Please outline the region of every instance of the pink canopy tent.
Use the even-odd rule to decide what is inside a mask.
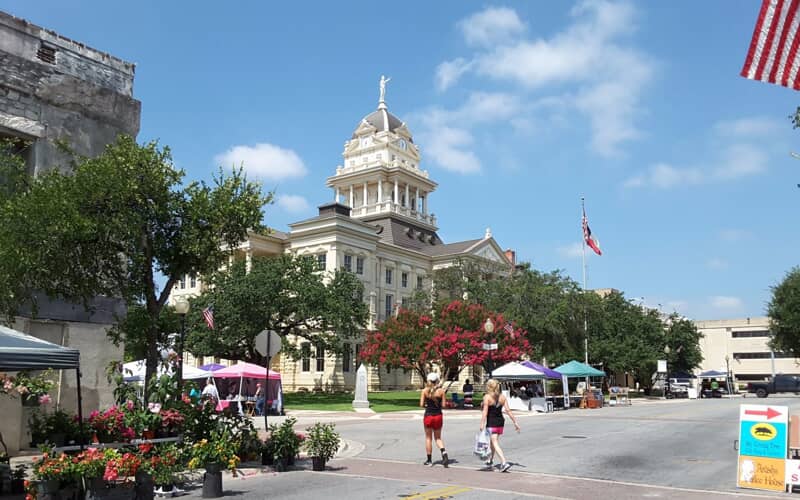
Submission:
[[[239,411],[242,412],[241,405],[243,386],[248,385],[248,394],[252,394],[254,380],[268,380],[264,388],[266,400],[269,405],[274,405],[278,411],[282,411],[282,396],[281,377],[280,373],[270,370],[267,378],[265,367],[240,361],[237,364],[212,372],[213,378],[228,379],[239,379],[238,398]],[[218,410],[223,406],[223,402],[219,401]]]
[[[213,378],[243,378],[266,379],[266,372],[265,367],[240,361],[236,364],[213,372]],[[270,370],[269,375],[269,380],[281,380],[280,373]]]

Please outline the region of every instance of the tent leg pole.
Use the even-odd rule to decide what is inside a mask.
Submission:
[[[82,452],[84,448],[83,418],[82,405],[81,376],[80,366],[76,370],[77,398],[77,404],[78,422],[79,430],[78,443]]]

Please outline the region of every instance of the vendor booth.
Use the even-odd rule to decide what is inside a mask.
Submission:
[[[226,398],[221,394],[217,409],[221,411],[233,404],[237,405],[240,413],[254,414],[257,401],[254,395],[256,391],[256,384],[261,383],[265,393],[265,411],[271,411],[279,414],[283,412],[281,377],[280,373],[271,370],[267,371],[264,367],[257,365],[240,361],[236,364],[213,372],[213,378],[218,379],[224,379],[235,384],[227,388],[230,389]]]
[[[551,400],[548,405],[548,398],[544,388],[546,379],[551,378],[561,379],[561,375],[538,364],[541,369],[537,369],[531,366],[534,362],[510,362],[492,371],[492,377],[502,382],[506,382],[508,388],[503,390],[509,402],[511,409],[526,411],[538,411],[543,412],[552,411],[555,406]],[[528,385],[541,383],[542,393],[533,392],[526,386],[524,391],[511,391],[511,385],[515,382],[528,382]]]
[[[123,364],[123,380],[128,383],[145,381],[146,363],[144,359]],[[208,371],[188,365],[183,365],[182,379],[187,380],[203,379],[213,376],[212,372]],[[160,364],[157,372],[158,376],[172,373],[172,369]]]
[[[700,398],[720,398],[724,394],[731,394],[732,381],[726,372],[714,370],[710,370],[699,373],[697,377],[700,381]],[[720,389],[718,380],[724,380],[725,387]]]
[[[79,422],[83,422],[81,385],[80,354],[78,350],[57,345],[0,325],[0,371],[12,371],[59,369],[76,369],[77,411]],[[19,422],[15,422],[13,427],[19,427]],[[19,445],[13,448],[19,449]]]
[[[568,378],[578,378],[605,377],[605,373],[590,366],[575,360],[569,362],[555,368],[556,371]],[[592,391],[590,399],[599,402],[595,404],[603,405],[604,397],[601,389],[597,390],[586,388],[586,390]],[[589,399],[589,395],[584,394],[570,399],[571,406],[575,406],[582,401]]]
[[[561,380],[562,384],[562,396],[559,397],[547,395],[547,384],[543,383],[544,392],[543,396],[547,405],[552,405],[550,409],[557,408],[563,409],[569,407],[568,378],[556,370],[547,367],[532,361],[522,361],[523,365],[534,369],[540,371],[545,375],[546,379],[555,380]]]

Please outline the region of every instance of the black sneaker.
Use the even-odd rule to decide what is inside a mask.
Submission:
[[[433,464],[431,460],[426,460],[423,464],[423,465],[428,466],[432,466]]]
[[[448,468],[449,466],[449,459],[447,453],[446,453],[442,455],[442,463],[443,467]]]
[[[493,467],[493,461],[492,459],[488,459],[484,462],[487,468],[488,466],[489,468]]]

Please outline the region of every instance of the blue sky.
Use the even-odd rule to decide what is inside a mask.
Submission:
[[[1,9],[137,64],[134,94],[142,103],[140,142],[156,138],[173,149],[175,160],[192,179],[209,179],[219,163],[245,159],[248,173],[276,191],[279,202],[265,210],[265,222],[278,229],[315,214],[317,205],[333,200],[323,181],[340,165],[343,146],[362,117],[376,108],[380,74],[392,77],[387,89],[388,108],[407,123],[422,151],[422,165],[440,185],[429,201],[445,242],[479,238],[489,226],[501,246],[518,250],[518,258],[544,270],[561,269],[581,281],[580,196],[585,196],[590,225],[605,254],[588,256],[588,287],[613,287],[667,312],[674,310],[699,320],[763,315],[772,287],[798,261],[796,257],[800,164],[788,154],[800,145],[787,117],[800,102],[795,91],[739,77],[760,4],[754,0],[719,0],[705,2],[531,2],[509,3],[441,2],[237,2],[233,3],[140,1],[123,7],[114,2],[0,1]]]

